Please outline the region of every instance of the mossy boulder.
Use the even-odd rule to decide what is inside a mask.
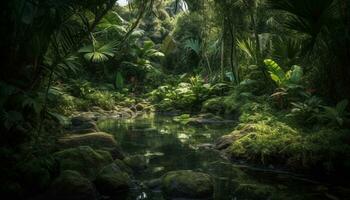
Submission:
[[[253,184],[239,184],[235,191],[235,197],[236,195],[239,199],[246,200],[258,200],[271,199],[275,190],[274,189],[273,187],[263,185]],[[273,195],[276,196],[278,195]],[[275,199],[277,198],[272,198]]]
[[[225,107],[224,102],[223,104],[224,98],[222,97],[219,97],[215,98],[209,99],[203,103],[202,108],[202,112],[207,112],[217,114],[224,114],[225,112]]]
[[[232,122],[229,120],[225,120],[219,116],[217,116],[211,113],[204,113],[192,117],[188,119],[188,124],[195,125],[206,124],[210,124],[223,123]]]
[[[80,126],[87,123],[92,122],[94,122],[96,119],[95,115],[92,113],[85,113],[81,114],[82,115],[72,117],[71,120],[72,126]]]
[[[184,170],[180,171],[174,171],[166,173],[162,178],[162,190],[164,194],[167,198],[195,198],[197,199],[212,198],[214,190],[213,181],[210,175],[204,173],[191,171],[192,170]]]
[[[124,158],[123,162],[129,167],[133,170],[136,171],[140,171],[146,169],[148,164],[148,161],[146,157],[142,155],[132,155],[134,156],[129,156],[125,158]]]
[[[254,126],[247,124],[239,129],[234,131],[230,134],[222,136],[216,140],[214,147],[218,150],[225,150],[229,147],[236,141],[250,133],[254,131]]]
[[[95,148],[113,148],[117,146],[117,143],[113,136],[107,133],[101,132],[95,132],[93,133],[83,134],[79,134],[67,135],[62,138],[61,137],[58,141],[59,145],[64,148],[69,148],[81,146],[89,146]]]
[[[133,111],[129,108],[123,107],[119,107],[117,110],[120,117],[125,119],[126,118],[131,118],[135,115],[134,111]]]
[[[151,109],[149,104],[145,103],[139,103],[135,105],[136,110],[139,111],[150,111]]]
[[[66,200],[95,200],[96,198],[96,194],[95,189],[92,183],[86,178],[79,173],[80,172],[69,170],[67,170],[62,172],[60,176],[54,181],[51,187],[50,194],[50,199],[59,200],[65,199]]]
[[[112,155],[113,159],[123,159],[124,155],[120,147],[117,143],[113,136],[107,133],[101,132],[93,132],[95,133],[81,134],[67,135],[63,137],[58,140],[58,144],[61,149],[70,148],[81,146],[89,146],[95,149],[99,149],[102,150],[107,151]]]
[[[73,134],[81,134],[94,132],[98,132],[99,130],[98,126],[97,125],[94,121],[86,121],[88,122],[84,122],[79,125],[73,125],[68,129],[68,133]]]
[[[131,183],[131,179],[127,173],[122,171],[122,170],[117,164],[113,163],[106,166],[102,169],[94,182],[98,191],[103,195],[105,195],[109,196],[113,199],[121,199],[125,197],[128,192],[130,188]]]
[[[124,172],[129,173],[127,174],[132,174],[133,172],[133,170],[128,166],[123,161],[119,159],[115,159],[113,163],[118,166],[121,171]]]
[[[108,152],[94,151],[91,147],[87,146],[79,146],[81,147],[72,148],[60,151],[54,154],[55,158],[59,161],[61,170],[74,170],[91,179],[95,178],[99,171],[105,166],[114,161],[111,156]]]

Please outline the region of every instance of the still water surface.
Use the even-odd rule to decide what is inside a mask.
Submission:
[[[133,119],[116,120],[114,119],[104,120],[99,122],[100,129],[114,134],[118,142],[126,153],[131,155],[140,154],[146,156],[148,161],[148,168],[135,176],[139,183],[142,183],[159,178],[166,172],[176,170],[191,170],[204,172],[212,175],[215,180],[215,189],[214,200],[263,200],[267,199],[308,200],[331,200],[346,199],[346,197],[337,196],[327,187],[323,184],[318,183],[287,173],[244,166],[232,163],[222,158],[218,152],[207,146],[221,136],[231,132],[234,129],[235,123],[202,125],[184,125],[173,121],[172,117],[160,115],[146,115]],[[143,199],[152,200],[163,200],[161,191],[157,189],[151,190],[140,187],[136,187],[131,193],[129,199],[132,200],[139,200]]]

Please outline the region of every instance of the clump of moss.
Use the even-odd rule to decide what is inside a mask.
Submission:
[[[309,170],[321,172],[346,172],[346,169],[349,165],[349,158],[350,144],[349,146],[350,136],[347,130],[343,130],[335,128],[325,127],[320,127],[314,130],[307,129],[299,126],[293,122],[288,120],[283,111],[276,111],[270,107],[268,103],[254,102],[245,103],[241,108],[242,114],[239,119],[240,123],[237,127],[237,133],[241,133],[248,125],[250,127],[248,131],[245,131],[245,135],[239,137],[239,139],[234,140],[228,149],[229,154],[232,158],[249,160],[250,161],[267,165],[272,164],[286,166],[292,169],[299,170]]]
[[[243,137],[237,140],[231,145],[230,149],[233,156],[236,157],[244,158],[249,160],[258,161],[264,164],[274,162],[277,157],[279,158],[278,161],[289,156],[291,145],[295,143],[300,143],[301,137],[296,130],[293,129],[284,123],[280,122],[277,122],[272,126],[267,123],[262,121],[257,123],[251,124],[252,130]]]

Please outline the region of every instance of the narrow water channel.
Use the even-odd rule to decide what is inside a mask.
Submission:
[[[232,163],[222,158],[219,153],[215,150],[208,148],[208,144],[213,142],[219,137],[230,132],[234,129],[234,124],[230,123],[226,124],[194,125],[185,125],[174,122],[170,116],[148,115],[133,119],[117,120],[104,120],[99,122],[99,126],[101,130],[115,134],[116,139],[126,153],[131,155],[140,154],[146,156],[148,161],[148,169],[135,175],[135,177],[139,183],[144,183],[159,178],[167,172],[175,170],[193,170],[207,173],[212,175],[215,179],[214,200],[261,200],[268,199],[313,200],[342,199],[333,195],[329,188],[324,185],[299,178],[287,173],[279,173],[267,170],[258,170],[251,167],[246,167]],[[133,190],[130,195],[129,200],[140,200],[144,199],[155,200],[164,200],[159,189],[152,190],[141,187]]]

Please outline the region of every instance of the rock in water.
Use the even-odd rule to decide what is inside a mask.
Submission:
[[[101,132],[96,132],[94,133],[82,134],[67,135],[59,139],[58,142],[59,145],[62,149],[67,148],[72,148],[82,146],[89,146],[95,149],[98,149],[107,151],[111,154],[114,159],[118,158],[119,159],[123,159],[124,155],[120,147],[117,143],[113,136],[107,133]]]
[[[59,144],[65,148],[69,148],[81,146],[89,146],[95,148],[112,148],[117,146],[117,143],[113,136],[107,133],[101,132],[93,132],[95,133],[81,134],[77,134],[64,136],[64,137],[58,140]]]
[[[94,122],[95,120],[95,116],[92,114],[81,114],[81,115],[73,117],[71,120],[72,125],[75,126],[81,126],[83,124],[90,122]]]
[[[107,170],[102,170],[100,174],[97,177],[94,183],[95,183],[97,190],[103,195],[105,195],[111,197],[111,199],[123,199],[126,197],[131,185],[131,180],[128,174],[124,172],[120,171],[110,170],[112,169],[105,169]]]
[[[135,171],[140,171],[146,169],[148,164],[148,161],[146,157],[142,155],[132,155],[134,156],[129,156],[127,157],[123,160],[125,164]]]
[[[75,171],[69,170],[67,170],[62,172],[60,176],[53,182],[52,187],[50,191],[50,199],[59,200],[65,199],[66,200],[94,200],[96,199],[96,195],[95,190],[93,185],[88,179],[84,177],[79,173]]]
[[[113,162],[111,155],[107,152],[102,153],[94,150],[90,147],[86,146],[80,146],[80,147],[63,150],[54,154],[55,158],[59,161],[61,170],[74,170],[89,178],[90,180],[95,178],[99,171],[105,166]]]
[[[191,171],[192,170],[184,170],[180,171],[174,171],[166,173],[162,178],[162,190],[164,194],[167,198],[192,198],[201,199],[212,198],[213,196],[214,189],[213,185],[213,181],[210,175],[204,173]]]

